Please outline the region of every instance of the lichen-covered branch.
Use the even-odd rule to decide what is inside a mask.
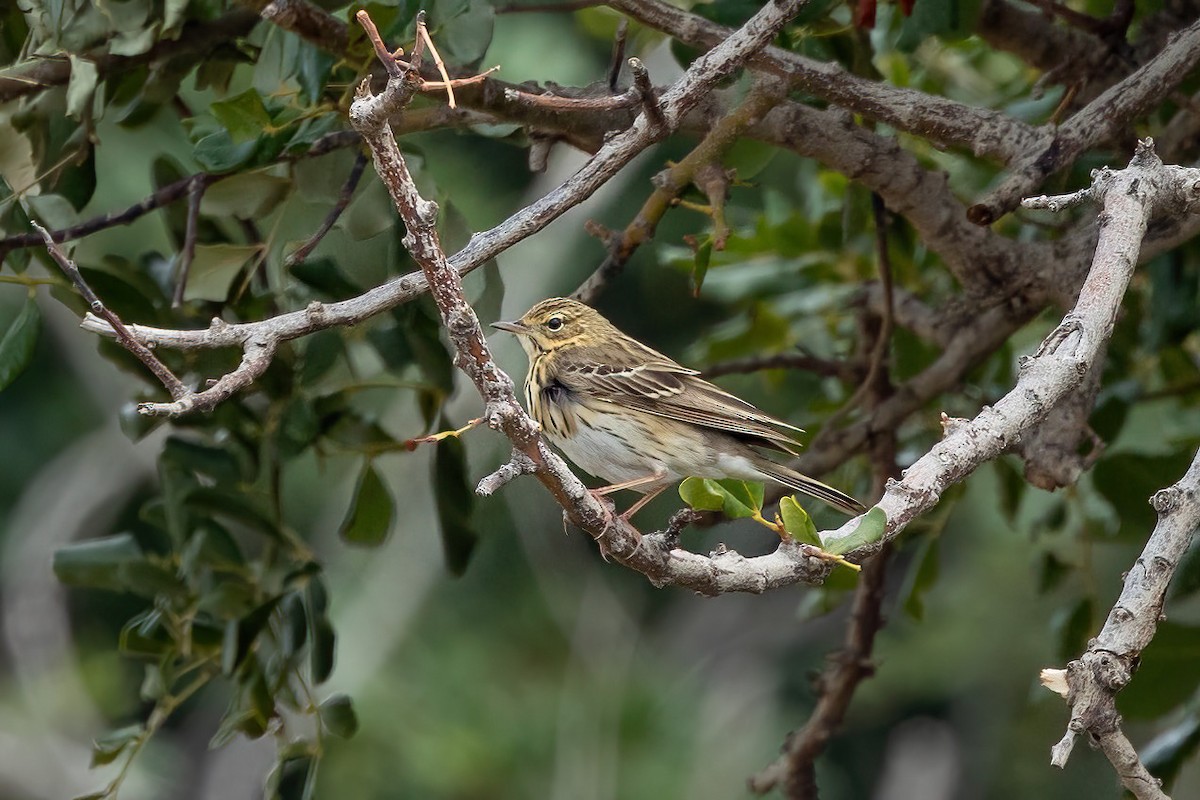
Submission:
[[[1180,559],[1189,547],[1200,524],[1200,452],[1179,482],[1156,493],[1150,501],[1160,517],[1142,552],[1125,576],[1122,591],[1099,634],[1089,642],[1088,650],[1077,660],[1068,663],[1064,676],[1058,670],[1053,677],[1059,680],[1065,677],[1065,694],[1072,713],[1067,733],[1052,751],[1052,764],[1064,768],[1077,735],[1084,734],[1109,758],[1123,786],[1141,800],[1166,800],[1159,781],[1150,774],[1121,729],[1114,696],[1130,682],[1141,653],[1151,641],[1161,618],[1166,592]]]
[[[1163,165],[1154,152],[1152,141],[1142,141],[1128,167],[1118,171],[1098,170],[1093,178],[1092,197],[1101,207],[1099,237],[1091,269],[1073,308],[1033,355],[1023,358],[1018,384],[992,407],[985,407],[972,421],[944,418],[945,437],[905,471],[903,479],[890,484],[879,504],[889,518],[885,541],[897,535],[911,520],[937,503],[945,489],[969,475],[981,464],[1006,451],[1078,386],[1106,345],[1135,265],[1149,219],[1157,213],[1186,213],[1200,205],[1200,171]],[[826,542],[850,535],[859,523],[852,521],[828,537]],[[1026,203],[1035,207],[1049,205],[1043,199]]]

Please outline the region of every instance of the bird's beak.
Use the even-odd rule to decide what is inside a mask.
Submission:
[[[529,329],[524,325],[517,321],[498,321],[491,324],[493,328],[519,335],[527,334]]]

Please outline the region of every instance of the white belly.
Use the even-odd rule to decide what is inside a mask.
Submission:
[[[594,416],[596,426],[575,425],[575,435],[568,438],[555,435],[550,431],[544,431],[548,440],[576,465],[610,484],[621,483],[658,474],[663,476],[661,480],[636,487],[636,491],[647,492],[692,476],[700,478],[762,480],[763,476],[748,458],[738,454],[726,453],[718,454],[698,443],[689,447],[665,447],[657,444],[650,430],[656,430],[659,436],[676,426],[683,428],[685,424],[664,420],[644,414]],[[687,439],[679,435],[667,437],[673,442]]]

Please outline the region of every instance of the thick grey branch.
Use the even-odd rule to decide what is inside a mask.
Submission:
[[[879,504],[889,518],[885,539],[892,539],[916,516],[935,505],[946,488],[963,479],[985,461],[994,458],[1016,443],[1078,385],[1106,344],[1132,273],[1151,214],[1159,211],[1193,207],[1200,199],[1199,172],[1161,164],[1148,140],[1140,144],[1128,167],[1120,171],[1098,170],[1093,179],[1094,196],[1102,205],[1099,237],[1092,266],[1075,306],[1032,356],[1023,359],[1017,385],[991,408],[984,408],[972,421],[944,419],[945,438],[907,469],[902,480],[891,483]],[[859,523],[852,520],[825,540],[835,540],[852,533]]]

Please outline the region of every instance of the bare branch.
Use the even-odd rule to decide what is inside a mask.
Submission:
[[[1120,718],[1115,707],[1115,695],[1129,683],[1142,651],[1151,642],[1161,618],[1166,592],[1177,565],[1191,543],[1200,524],[1200,452],[1179,482],[1155,494],[1151,502],[1160,517],[1142,552],[1125,577],[1123,589],[1099,634],[1089,642],[1088,650],[1077,660],[1067,664],[1066,677],[1071,717],[1068,731],[1052,752],[1052,765],[1064,767],[1077,734],[1084,734],[1104,752],[1124,786],[1140,800],[1166,800],[1159,782],[1149,773],[1120,727]]]
[[[774,79],[765,79],[757,82],[740,106],[721,117],[692,151],[680,161],[659,173],[654,180],[655,188],[633,219],[620,234],[608,237],[606,258],[572,295],[583,302],[592,302],[612,279],[618,276],[640,245],[653,238],[659,223],[676,198],[694,180],[701,169],[709,164],[720,168],[720,160],[742,133],[760,121],[786,91],[786,84]]]
[[[766,47],[750,60],[749,66],[787,79],[795,89],[802,89],[823,99],[904,131],[922,136],[941,145],[966,147],[975,154],[1007,162],[1024,154],[1036,143],[1038,137],[1033,128],[1000,112],[966,105],[913,90],[898,88],[852,75],[838,65],[816,61],[775,47]],[[666,32],[678,40],[697,48],[713,47],[729,35],[729,29],[658,0],[610,0],[608,5],[652,28]]]
[[[893,537],[916,516],[934,505],[948,486],[965,478],[979,465],[1005,451],[1077,386],[1080,377],[1090,369],[1109,338],[1150,218],[1157,211],[1195,207],[1200,201],[1200,172],[1161,164],[1148,140],[1141,143],[1129,166],[1120,171],[1098,170],[1092,186],[1102,205],[1102,225],[1093,263],[1076,304],[1033,356],[1023,358],[1017,385],[991,408],[986,408],[973,420],[947,420],[944,440],[906,470],[902,480],[891,484],[879,504],[888,517],[887,540]],[[858,523],[852,520],[830,536],[834,539],[851,534]]]
[[[114,332],[118,341],[147,367],[162,383],[168,390],[173,398],[179,398],[187,393],[187,389],[171,371],[143,344],[134,336],[115,313],[108,309],[96,295],[84,279],[75,263],[67,257],[53,240],[48,230],[36,222],[32,222],[33,227],[42,236],[49,254],[71,281],[89,305],[93,313],[103,318]]]
[[[1112,138],[1168,95],[1188,76],[1200,60],[1200,20],[1182,31],[1166,45],[1158,55],[1128,77],[1109,88],[1059,128],[1047,130],[1038,145],[1030,149],[1022,159],[1012,164],[1012,169],[998,187],[968,210],[968,217],[977,224],[988,225],[1018,206],[1024,196],[1037,189],[1047,177],[1070,165],[1085,151]]]

